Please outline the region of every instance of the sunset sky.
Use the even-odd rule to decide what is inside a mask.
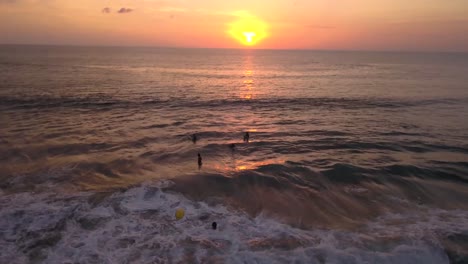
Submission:
[[[84,45],[120,45],[186,47],[233,48],[248,46],[258,48],[289,49],[389,50],[444,51],[468,51],[468,0],[275,0],[239,0],[233,1],[209,0],[13,0],[0,0],[0,44],[61,44]]]

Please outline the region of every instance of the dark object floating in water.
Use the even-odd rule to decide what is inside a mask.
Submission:
[[[212,225],[213,230],[216,230],[217,228],[217,223],[215,222],[213,222]]]
[[[233,143],[232,144],[231,143],[229,147],[233,152],[235,149],[235,144]]]
[[[249,142],[249,138],[250,138],[249,132],[246,132],[243,139],[245,143],[246,141],[248,143]]]
[[[198,155],[198,163],[199,169],[200,169],[203,163],[202,162],[202,158],[199,152]]]

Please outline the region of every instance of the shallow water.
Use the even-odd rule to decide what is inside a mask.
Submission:
[[[92,263],[169,262],[272,263],[276,262],[325,263],[443,263],[468,261],[468,173],[468,88],[468,55],[461,54],[341,52],[181,49],[0,46],[0,205],[0,246],[0,262]],[[181,206],[188,212],[182,221],[174,222],[174,210]],[[244,131],[250,132],[250,143],[242,142]],[[209,228],[214,220],[221,227],[216,232]],[[198,169],[197,152],[203,156],[203,165]],[[193,143],[190,136],[195,133],[199,141]]]

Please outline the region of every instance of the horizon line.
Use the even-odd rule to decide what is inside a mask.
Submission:
[[[247,47],[243,48],[241,47],[235,48],[231,47],[227,48],[213,47],[198,47],[176,46],[169,46],[147,45],[119,45],[97,44],[47,44],[15,43],[0,43],[0,46],[33,46],[56,47],[72,47],[105,48],[143,48],[166,49],[195,49],[206,50],[210,49],[215,50],[253,50],[276,51],[304,51],[327,52],[370,52],[393,53],[464,53],[462,54],[468,53],[468,51],[454,50],[426,50],[398,49],[378,50],[380,49],[325,49],[303,48],[263,48]]]

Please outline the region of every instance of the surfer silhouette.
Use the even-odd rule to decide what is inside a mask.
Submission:
[[[194,133],[191,137],[192,142],[195,144],[196,143],[198,139],[197,140],[197,135],[195,134]]]
[[[249,132],[246,132],[244,136],[244,140],[243,138],[244,142],[247,142],[248,144],[249,140],[249,136],[250,138]]]
[[[198,155],[198,165],[200,170],[201,168],[203,163],[202,162],[202,158],[199,152]]]

